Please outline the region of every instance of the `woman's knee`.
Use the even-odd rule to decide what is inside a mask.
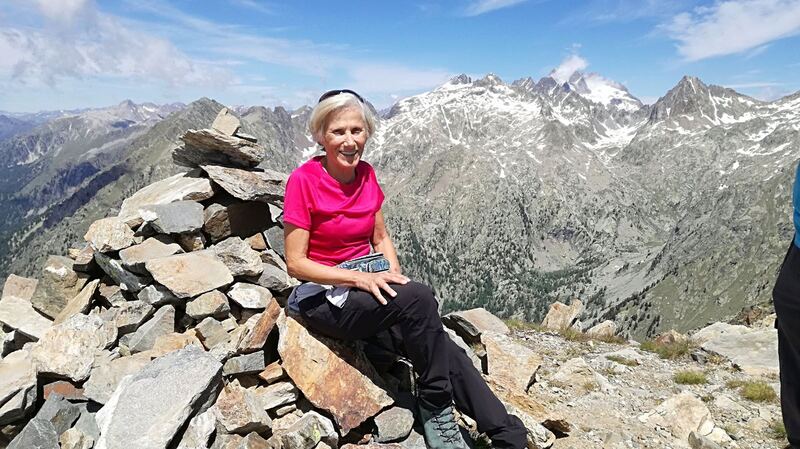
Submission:
[[[394,286],[397,295],[392,301],[396,301],[398,306],[411,313],[427,315],[434,312],[438,315],[438,304],[433,291],[430,287],[422,283],[411,281],[406,284]]]

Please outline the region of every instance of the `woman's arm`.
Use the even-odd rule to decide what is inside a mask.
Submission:
[[[404,284],[410,280],[399,273],[384,272],[380,273],[365,273],[322,265],[307,258],[309,231],[285,221],[284,233],[285,237],[285,253],[288,272],[292,277],[321,284],[352,287],[371,292],[381,304],[386,304],[386,299],[381,295],[381,290],[385,291],[392,297],[396,296],[396,292],[387,284],[391,283]]]
[[[394,273],[401,274],[402,272],[394,245],[387,231],[382,211],[378,211],[375,217],[375,224],[371,243],[376,252],[382,252],[390,264],[390,272]]]

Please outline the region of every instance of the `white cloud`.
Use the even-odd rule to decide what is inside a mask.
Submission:
[[[510,7],[528,0],[478,0],[477,1],[473,1],[466,7],[464,15],[468,16],[476,16],[499,9]]]
[[[170,85],[206,85],[224,83],[227,78],[223,70],[194,61],[168,41],[129,27],[115,17],[98,11],[93,2],[76,0],[62,1],[39,0],[36,6],[38,11],[45,20],[42,26],[37,29],[8,27],[0,28],[0,46],[3,56],[0,66],[0,76],[5,75],[28,85],[44,84],[53,86],[66,79],[81,79],[93,77],[115,77],[164,82]]]
[[[674,16],[670,22],[660,26],[668,35],[677,42],[678,53],[687,61],[695,61],[717,56],[740,53],[762,46],[772,41],[800,34],[800,0],[729,0],[715,3],[713,6],[696,8],[691,12],[685,12]]]
[[[550,72],[549,76],[555,79],[557,82],[562,83],[566,82],[573,73],[577,71],[584,71],[589,65],[587,60],[576,54],[572,54],[564,59],[559,66],[554,69]]]

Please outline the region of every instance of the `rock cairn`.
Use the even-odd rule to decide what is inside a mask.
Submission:
[[[284,311],[286,297],[297,281],[288,275],[284,259],[282,213],[286,174],[258,168],[266,152],[253,137],[240,132],[239,120],[223,108],[210,129],[188,130],[180,139],[184,143],[173,151],[174,162],[191,170],[144,187],[125,200],[117,215],[95,221],[84,234],[88,245],[69,251],[69,257],[50,256],[38,280],[11,275],[5,284],[0,305],[0,446],[10,441],[8,448],[135,449],[253,449],[257,448],[328,449],[356,445],[421,448],[425,445],[415,418],[413,374],[402,358],[369,347],[330,340],[307,330],[300,319]],[[451,337],[467,352],[497,392],[530,429],[530,448],[551,447],[556,436],[540,424],[547,418],[542,407],[526,394],[541,360],[533,351],[513,341],[504,323],[481,308],[447,316]],[[475,425],[464,415],[464,426]]]

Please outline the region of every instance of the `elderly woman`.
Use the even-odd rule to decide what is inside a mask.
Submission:
[[[497,448],[526,448],[527,433],[520,420],[507,412],[502,404],[491,391],[464,351],[454,344],[443,328],[434,294],[428,286],[412,281],[403,274],[381,210],[384,197],[372,167],[361,159],[367,141],[375,128],[375,119],[370,109],[359,95],[349,89],[326,92],[312,112],[309,126],[312,137],[324,147],[325,154],[311,159],[291,173],[286,190],[284,214],[286,258],[289,274],[305,282],[293,291],[289,299],[289,307],[302,315],[310,327],[327,336],[345,340],[367,339],[391,328],[401,336],[404,353],[411,361],[418,378],[419,410],[428,447],[450,449],[466,447],[454,418],[453,401],[460,411],[474,418],[480,431],[487,434]],[[341,264],[370,254],[373,250],[384,255],[364,271],[343,268]]]

